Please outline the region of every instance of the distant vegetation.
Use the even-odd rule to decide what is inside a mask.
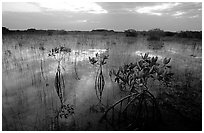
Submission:
[[[136,30],[132,29],[127,29],[129,30],[125,30],[125,33],[127,37],[137,37],[138,34]]]
[[[90,31],[93,32],[114,32],[114,30],[110,30],[102,29],[97,29],[95,30]]]
[[[177,36],[183,38],[195,38],[202,39],[202,31],[197,32],[199,31],[182,31],[178,33]]]
[[[149,30],[150,31],[137,31],[134,29],[128,29],[123,32],[114,31],[114,30],[101,29],[97,29],[90,31],[74,31],[56,30],[36,30],[35,28],[31,28],[26,30],[9,30],[8,28],[4,27],[2,27],[2,33],[3,35],[7,34],[16,33],[20,33],[37,34],[46,34],[50,36],[53,35],[65,35],[71,33],[91,33],[96,34],[94,33],[102,34],[106,34],[104,35],[115,33],[125,33],[125,36],[128,37],[137,37],[138,35],[147,36],[147,40],[152,41],[158,41],[163,37],[174,37],[185,38],[189,38],[202,39],[202,31],[180,31],[178,32],[164,31],[158,28]]]
[[[150,41],[152,40],[159,41],[161,38],[162,37],[165,35],[163,30],[157,29],[152,29],[154,30],[149,30],[148,32],[148,36],[147,40],[151,40]]]
[[[6,34],[10,32],[10,30],[8,28],[4,27],[2,27],[2,34]]]

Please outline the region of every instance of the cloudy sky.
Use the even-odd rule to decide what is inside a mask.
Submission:
[[[2,26],[8,27],[10,29],[26,29],[30,28],[43,29],[53,29],[76,30],[90,30],[99,28],[112,29],[118,31],[122,31],[127,29],[146,30],[155,28],[159,28],[165,30],[175,31],[186,30],[202,30],[202,2],[192,3],[177,2],[167,3],[168,2],[163,3],[147,2],[143,3],[139,2],[97,2],[87,3],[79,1],[75,2],[65,1],[50,1],[48,2],[2,2]]]

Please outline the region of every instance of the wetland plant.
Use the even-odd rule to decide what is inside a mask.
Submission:
[[[77,70],[77,56],[79,56],[79,52],[75,52],[75,57],[74,66],[74,70],[76,75],[76,79],[79,80],[80,80]]]
[[[103,55],[105,54],[98,55],[100,54],[96,53],[96,56],[91,58],[90,56],[89,58],[89,62],[93,65],[97,67],[97,71],[95,81],[95,87],[96,95],[99,100],[100,105],[101,104],[102,96],[104,88],[105,82],[103,74],[103,64],[104,66],[107,62],[105,61],[108,59],[109,55]]]
[[[55,88],[60,99],[61,105],[64,105],[64,95],[65,87],[65,83],[62,72],[61,72],[62,70],[61,69],[62,67],[65,71],[65,69],[61,64],[62,60],[64,59],[66,54],[72,51],[71,50],[70,48],[65,48],[67,47],[59,46],[61,47],[57,47],[53,49],[49,52],[48,56],[55,57],[53,58],[57,61],[58,65],[57,70],[55,77]]]
[[[71,50],[72,49],[61,46],[53,49],[49,52],[48,56],[54,57],[58,64],[57,71],[55,75],[55,87],[56,91],[61,103],[61,107],[60,108],[57,112],[57,115],[55,116],[55,120],[53,128],[54,130],[57,129],[58,131],[59,127],[59,124],[58,119],[64,117],[66,120],[70,115],[74,114],[74,109],[73,105],[69,105],[68,103],[67,106],[64,102],[65,92],[65,81],[62,72],[61,67],[65,72],[65,68],[64,68],[61,63],[64,58],[65,60],[65,55],[71,52]]]
[[[45,49],[46,50],[43,43],[40,43],[40,45],[39,49],[42,53],[41,57],[42,57],[40,61],[41,74],[44,80],[46,80],[45,77],[43,67],[43,63],[45,63],[44,57],[45,53]]]
[[[101,121],[105,119],[115,130],[146,130],[157,129],[161,120],[161,116],[159,108],[155,96],[151,93],[149,89],[148,84],[151,80],[153,81],[157,80],[166,84],[167,86],[171,81],[173,74],[170,70],[171,66],[169,65],[171,58],[164,58],[161,64],[158,63],[158,57],[149,57],[147,52],[145,53],[141,60],[137,61],[134,63],[130,63],[120,67],[118,70],[112,70],[112,72],[115,77],[115,82],[118,83],[120,90],[128,93],[128,95],[116,102],[111,107],[107,109],[102,118]]]

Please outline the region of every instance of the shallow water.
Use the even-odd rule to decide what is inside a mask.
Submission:
[[[171,64],[175,73],[190,69],[195,72],[194,76],[198,79],[202,80],[201,69],[202,71],[202,47],[199,45],[193,48],[191,45],[187,45],[181,42],[164,42],[164,45],[159,49],[154,50],[149,47],[149,43],[143,39],[138,39],[131,42],[124,38],[112,39],[105,40],[101,39],[96,41],[95,45],[91,46],[80,46],[82,47],[73,46],[71,53],[67,54],[61,64],[63,67],[62,71],[65,81],[65,87],[66,85],[65,94],[66,104],[75,104],[75,115],[66,120],[60,120],[63,125],[65,126],[61,127],[65,130],[108,130],[103,125],[99,125],[98,121],[103,113],[90,113],[90,106],[99,104],[95,92],[94,85],[97,68],[93,66],[88,62],[90,57],[94,57],[96,53],[103,54],[109,54],[109,58],[106,65],[103,68],[103,72],[106,84],[105,85],[102,102],[105,105],[111,105],[121,97],[117,84],[111,81],[110,77],[108,76],[111,69],[118,69],[119,66],[139,59],[145,53],[149,53],[149,57],[157,56],[161,62],[164,57],[172,58]],[[60,105],[59,99],[54,88],[54,78],[56,73],[57,65],[56,61],[52,58],[47,56],[49,51],[50,50],[40,51],[38,48],[32,49],[25,47],[14,49],[14,47],[3,44],[3,51],[10,50],[12,54],[11,56],[7,56],[3,55],[2,80],[2,94],[3,130],[50,130],[51,123],[55,114],[54,110],[58,109]],[[75,66],[76,62],[76,70],[80,80],[76,80]],[[157,89],[152,90],[156,96],[157,93]],[[91,42],[91,38],[87,39],[87,43]],[[50,45],[45,46],[46,48],[50,48]],[[110,45],[112,41],[114,45]],[[73,39],[69,41],[76,41]],[[102,43],[100,45],[96,43]],[[43,71],[41,68],[42,65]]]

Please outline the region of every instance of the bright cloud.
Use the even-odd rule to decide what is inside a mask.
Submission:
[[[86,20],[78,20],[75,22],[80,23],[86,23],[88,21]]]
[[[188,18],[198,18],[200,16],[198,15],[193,15],[195,16],[191,16]]]
[[[40,8],[32,3],[16,2],[17,3],[13,2],[3,2],[2,5],[2,12],[40,12],[41,10]]]
[[[202,30],[202,2],[197,3],[193,2],[178,2],[180,3],[172,2],[98,2],[94,3],[89,0],[88,1],[76,0],[58,0],[54,1],[42,0],[37,0],[34,2],[6,2],[6,0],[3,0],[2,5],[2,25],[11,29],[25,29],[33,27],[37,29],[54,29],[77,30],[90,30],[99,28],[103,28],[117,30],[123,30],[131,28],[141,30],[148,30],[154,28],[160,28],[164,30],[171,30],[175,31],[182,30]],[[159,17],[152,18],[157,15]],[[7,0],[12,1],[14,0]]]
[[[185,12],[179,11],[176,12],[176,13],[171,16],[180,16],[184,14],[185,14]]]
[[[64,11],[79,12],[90,13],[97,14],[108,13],[107,11],[102,8],[102,7],[95,3],[89,2],[83,2],[75,1],[77,2],[71,1],[73,2],[65,1],[59,1],[61,2],[57,1],[56,2],[54,1],[51,1],[47,2],[39,2],[40,7],[44,8],[48,11]]]
[[[2,8],[3,8],[2,11],[5,12],[33,12],[50,11],[64,11],[77,12],[88,13],[99,14],[108,13],[108,11],[107,11],[101,7],[101,6],[96,3],[91,2],[69,1],[43,1],[35,3],[15,2],[4,2]]]
[[[141,7],[137,7],[136,10],[137,13],[145,14],[154,15],[160,16],[164,14],[160,11],[164,11],[172,8],[179,5],[181,3],[162,3],[162,4],[150,6]]]

